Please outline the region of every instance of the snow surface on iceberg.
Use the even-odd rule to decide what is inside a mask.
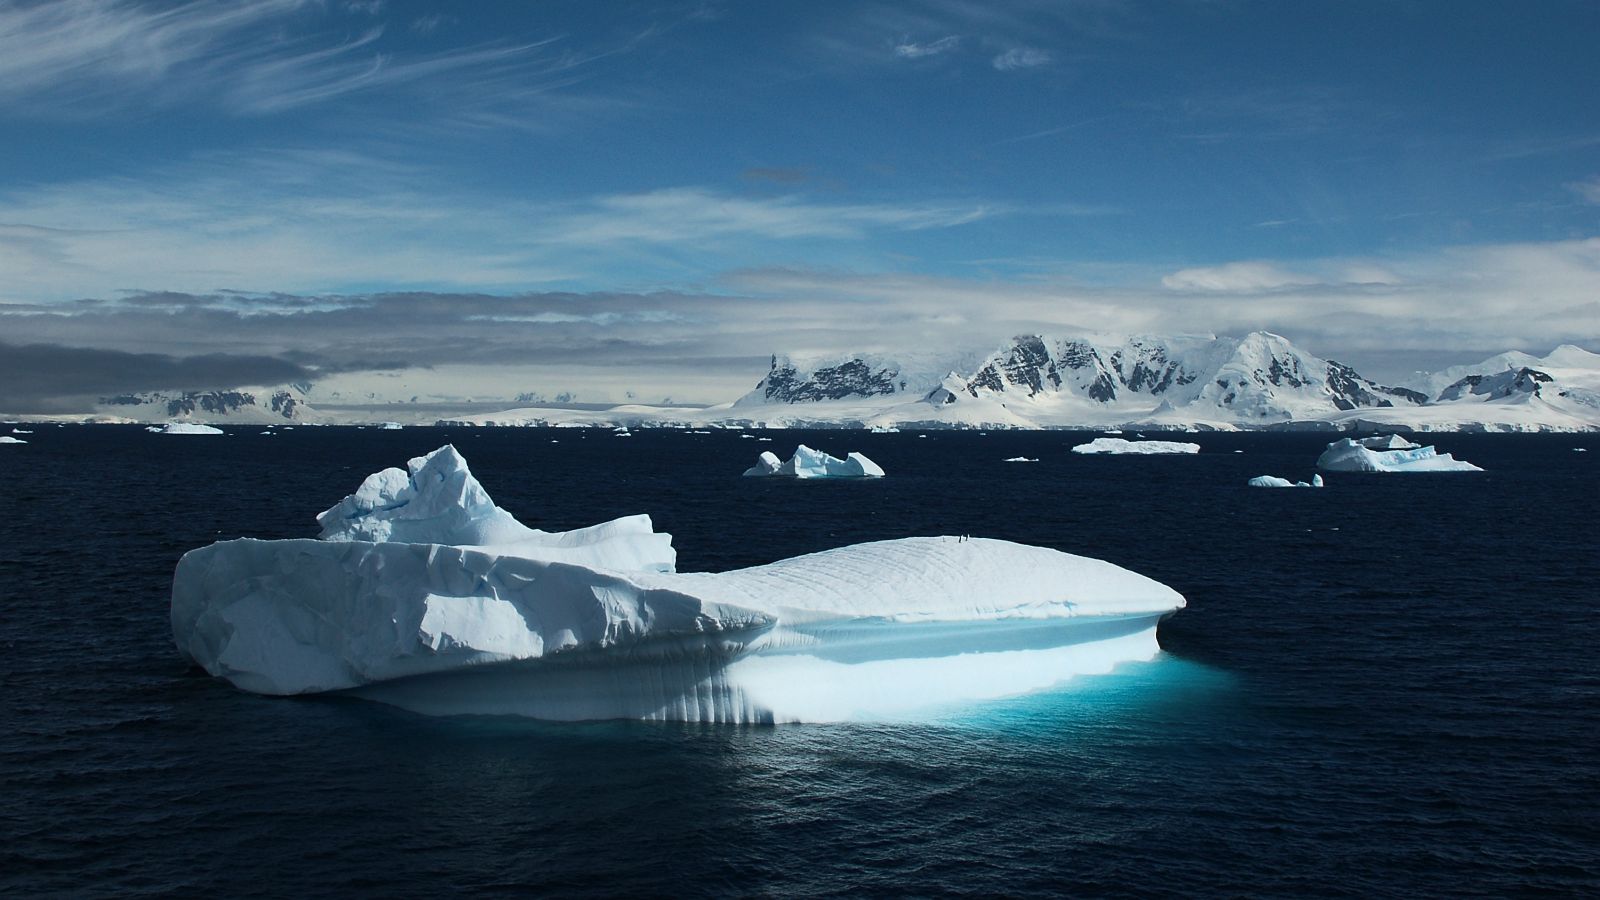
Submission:
[[[28,442],[22,439],[16,438],[9,435],[0,436],[0,444],[25,444]]]
[[[764,451],[759,457],[756,465],[746,470],[743,474],[750,477],[772,476],[806,478],[845,478],[882,477],[886,473],[876,463],[860,453],[852,452],[843,460],[801,444],[786,462],[770,451]]]
[[[1128,454],[1139,455],[1162,454],[1192,454],[1200,452],[1200,446],[1194,443],[1153,440],[1130,441],[1120,438],[1099,437],[1085,444],[1074,446],[1072,452],[1080,454]]]
[[[758,722],[891,718],[933,705],[1019,693],[1156,654],[1155,624],[1185,601],[1165,585],[1105,562],[1003,541],[949,537],[912,538],[856,545],[725,573],[680,573],[642,561],[631,542],[607,543],[605,526],[528,540],[472,545],[412,540],[369,540],[353,534],[505,538],[515,521],[492,504],[451,447],[412,461],[402,485],[392,472],[378,473],[331,511],[350,524],[330,540],[225,541],[186,553],[175,573],[171,613],[174,638],[182,654],[241,688],[271,695],[343,690],[430,714],[514,714],[561,720],[617,718]],[[591,548],[595,562],[573,563],[552,556],[564,544]],[[630,538],[671,538],[634,531]]]
[[[1357,440],[1362,446],[1372,450],[1408,450],[1418,448],[1420,445],[1410,441],[1397,434],[1388,434],[1365,437]]]
[[[394,542],[486,547],[499,554],[627,570],[638,569],[671,571],[676,563],[670,535],[654,533],[648,515],[631,516],[568,532],[553,533],[527,527],[494,503],[472,474],[465,460],[451,444],[408,462],[408,469],[389,468],[366,477],[356,492],[317,516],[323,541]]]
[[[163,434],[192,435],[219,435],[225,433],[222,429],[207,425],[183,422],[170,422],[158,428],[152,427],[148,429]]]
[[[1346,438],[1329,444],[1317,461],[1317,468],[1326,471],[1359,472],[1460,472],[1483,471],[1480,467],[1465,461],[1456,460],[1448,453],[1438,454],[1433,446],[1420,446],[1399,440],[1409,445],[1403,449],[1373,450],[1366,442],[1380,439],[1358,439]]]

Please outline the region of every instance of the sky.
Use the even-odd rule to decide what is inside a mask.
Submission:
[[[346,399],[499,399],[527,393],[592,400],[724,402],[755,386],[772,355],[996,347],[1014,334],[1241,334],[1264,328],[1384,380],[1517,349],[1541,354],[1564,342],[1600,351],[1600,3],[1391,0],[1139,2],[1135,0],[669,3],[226,0],[0,0],[0,411],[53,411],[121,391],[311,382]]]

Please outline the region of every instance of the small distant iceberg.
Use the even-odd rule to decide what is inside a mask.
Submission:
[[[4,436],[0,436],[0,444],[24,444],[28,443],[27,441],[6,435]]]
[[[1005,459],[1004,462],[1013,463],[1034,463],[1040,461],[1036,458],[1029,458],[1020,456]]]
[[[404,426],[397,422],[384,422],[378,427],[382,430],[401,430]]]
[[[1153,440],[1145,440],[1131,441],[1120,438],[1100,437],[1088,443],[1074,446],[1072,452],[1080,454],[1117,454],[1140,455],[1167,454],[1194,454],[1200,451],[1200,446],[1194,443]]]
[[[159,427],[151,426],[145,430],[163,434],[194,435],[220,435],[226,432],[216,427],[201,424],[177,422],[171,422]]]
[[[860,453],[851,452],[842,460],[802,444],[798,446],[789,460],[785,461],[769,450],[761,454],[756,465],[746,470],[743,475],[749,477],[846,478],[883,477],[886,473],[876,463]]]
[[[1280,477],[1264,475],[1254,477],[1248,480],[1247,484],[1252,487],[1275,488],[1305,488],[1309,487],[1320,488],[1325,485],[1320,474],[1313,476],[1312,482],[1308,483],[1303,481],[1295,482]]]
[[[1483,471],[1480,467],[1465,461],[1457,460],[1447,453],[1439,454],[1433,446],[1419,446],[1395,435],[1358,439],[1346,438],[1329,444],[1316,463],[1317,468],[1326,471],[1353,472],[1472,472]]]

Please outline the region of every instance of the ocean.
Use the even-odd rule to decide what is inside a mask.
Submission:
[[[1328,475],[1324,490],[1248,489],[1254,474],[1309,480],[1326,434],[1199,434],[1196,457],[1083,457],[1068,450],[1094,435],[1063,432],[715,432],[494,429],[229,428],[227,437],[156,436],[136,427],[40,425],[0,452],[0,888],[3,896],[602,895],[1415,896],[1600,894],[1600,435],[1437,435],[1431,442],[1488,470],[1482,474]],[[530,525],[558,531],[643,511],[675,538],[681,571],[722,570],[867,540],[943,533],[1003,538],[1105,559],[1173,585],[1190,605],[1160,626],[1161,657],[1044,692],[894,723],[758,727],[426,717],[351,698],[258,698],[189,668],[173,648],[167,616],[172,569],[182,552],[226,537],[314,537],[314,517],[379,469],[454,442],[494,500]],[[813,482],[738,477],[763,449],[787,456],[798,441],[837,454],[861,450],[889,472],[879,481]]]

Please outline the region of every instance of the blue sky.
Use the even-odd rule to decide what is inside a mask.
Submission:
[[[1120,2],[719,3],[141,2],[0,2],[0,310],[11,342],[184,357],[204,353],[287,360],[325,374],[413,370],[406,391],[434,380],[439,395],[489,392],[508,364],[524,365],[517,387],[714,395],[754,382],[766,353],[994,344],[1017,331],[1280,331],[1310,349],[1383,372],[1571,341],[1600,350],[1600,6],[1592,2]],[[452,340],[417,349],[417,329]]]

